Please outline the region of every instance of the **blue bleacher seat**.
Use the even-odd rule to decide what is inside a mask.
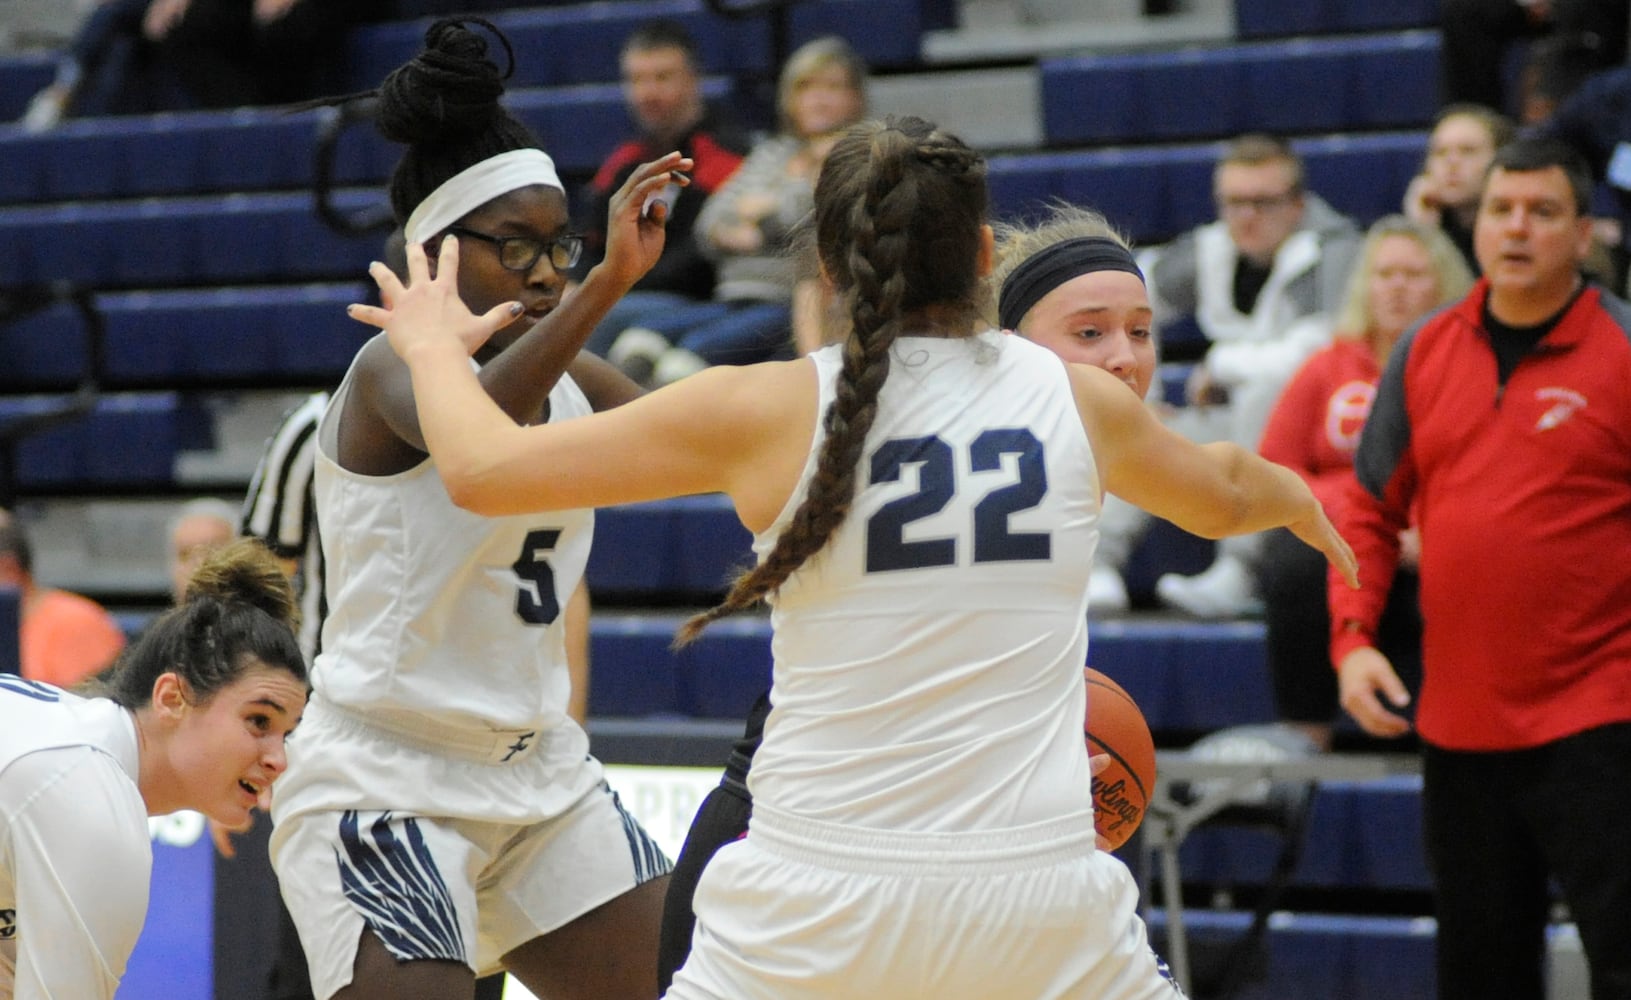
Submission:
[[[652,18],[674,19],[687,27],[695,38],[703,72],[765,77],[774,75],[770,25],[766,17],[733,18],[713,13],[703,0],[604,0],[597,2],[505,10],[492,13],[488,18],[505,32],[518,56],[513,86],[545,86],[617,81],[622,43],[637,25]],[[923,31],[951,25],[955,7],[949,0],[816,0],[795,6],[790,17],[789,44],[794,47],[822,34],[835,33],[844,37],[873,67],[904,67],[917,63]],[[354,31],[350,41],[349,78],[353,90],[372,88],[419,49],[429,19],[372,25]]]
[[[1139,243],[1167,238],[1212,216],[1211,171],[1218,152],[1216,146],[1182,146],[1143,148],[1115,147],[1099,149],[995,156],[988,158],[990,191],[993,213],[1002,218],[1022,218],[1040,213],[1050,201],[1061,199],[1101,211]]]
[[[1110,620],[1091,624],[1089,658],[1093,665],[1122,685],[1140,706],[1154,731],[1184,733],[1273,720],[1272,698],[1262,652],[1262,624],[1255,622],[1218,623],[1177,620]],[[708,718],[741,718],[770,679],[769,624],[765,617],[745,616],[714,624],[690,647],[673,653],[667,648],[685,615],[663,612],[617,613],[603,610],[596,613],[591,625],[591,649],[595,680],[591,692],[591,714],[617,716],[673,713]]]
[[[220,382],[294,385],[337,384],[361,345],[377,331],[349,318],[345,306],[368,298],[361,284],[257,287],[107,295],[99,299],[107,320],[107,377],[117,385],[202,386]]]
[[[1267,959],[1262,977],[1248,982],[1232,995],[1232,1000],[1285,1000],[1289,998],[1340,998],[1344,1000],[1435,1000],[1437,979],[1434,970],[1434,924],[1430,918],[1387,916],[1360,916],[1288,912],[1277,914],[1270,920],[1267,937]],[[1199,943],[1236,940],[1246,929],[1251,916],[1245,912],[1193,910],[1185,910],[1184,919],[1192,949]],[[1157,910],[1146,916],[1158,951],[1161,947],[1167,921],[1164,912]]]
[[[18,53],[0,57],[0,121],[13,121],[20,118],[34,94],[52,82],[56,73],[56,58],[54,54],[42,53]]]
[[[596,597],[666,599],[680,597],[707,602],[724,592],[734,571],[751,562],[750,535],[739,522],[728,498],[717,494],[609,508],[597,511],[596,539],[587,570],[588,584]]]
[[[997,156],[989,158],[992,210],[1002,218],[1023,218],[1038,213],[1051,200],[1060,198],[1098,209],[1140,243],[1160,242],[1217,217],[1212,200],[1211,174],[1222,146],[1215,143],[1122,147]],[[1294,140],[1292,145],[1306,160],[1309,187],[1364,225],[1398,208],[1404,189],[1418,168],[1427,143],[1425,133],[1413,131],[1350,135],[1340,134]]]
[[[1430,885],[1422,851],[1420,777],[1413,774],[1360,782],[1336,781],[1321,783],[1316,789],[1300,860],[1288,883],[1294,887],[1350,889],[1370,887],[1394,890],[1426,891]],[[1182,877],[1216,884],[1263,885],[1270,879],[1278,848],[1278,836],[1258,830],[1220,824],[1201,826],[1185,838],[1180,854]]]
[[[591,659],[594,674],[590,694],[590,714],[613,716],[671,715],[738,720],[745,717],[755,698],[770,684],[769,623],[760,618],[745,618],[715,623],[699,640],[683,650],[671,651],[669,646],[684,615],[647,613],[621,614],[596,611],[591,623]]]
[[[1439,36],[1435,31],[1409,31],[1352,38],[1311,38],[1221,47],[1195,47],[1172,51],[1044,60],[1039,68],[1045,142],[1056,148],[1092,143],[1228,137],[1253,130],[1290,134],[1358,128],[1394,128],[1427,125],[1437,109]]]
[[[1398,128],[1411,125],[1430,126],[1440,107],[1440,34],[1435,31],[1411,31],[1395,36],[1369,36],[1356,41],[1350,51],[1351,81],[1346,119],[1337,125],[1344,129]]]
[[[1350,32],[1432,27],[1438,23],[1441,0],[1367,0],[1357,3],[1346,0],[1235,0],[1237,32],[1241,38],[1279,37],[1303,34],[1333,34]]]
[[[342,237],[326,227],[314,213],[309,193],[241,194],[119,202],[95,202],[15,207],[0,212],[0,272],[19,284],[65,280],[95,288],[290,280],[355,279],[380,252],[379,237]],[[353,209],[382,202],[380,191],[349,190],[336,193],[336,205]]]
[[[766,73],[770,62],[768,25],[756,19],[738,21],[710,13],[702,0],[628,0],[494,12],[488,18],[506,34],[517,55],[516,72],[508,84],[515,87],[614,82],[619,78],[619,53],[625,37],[639,24],[651,18],[669,18],[684,24],[695,36],[704,72]],[[394,69],[413,57],[422,44],[428,20],[383,23],[355,30],[350,41],[349,78],[353,90],[374,88]]]
[[[1293,142],[1293,146],[1304,159],[1307,187],[1320,194],[1336,209],[1367,225],[1384,215],[1398,212],[1410,180],[1419,172],[1427,142],[1425,133],[1414,132],[1400,133],[1340,134]]]
[[[201,406],[176,393],[122,393],[102,396],[92,413],[25,439],[17,452],[17,487],[24,492],[46,493],[163,488],[173,486],[175,461],[179,451],[213,448],[213,423]],[[0,428],[8,421],[53,409],[61,402],[52,396],[0,397]]]
[[[225,192],[307,191],[313,181],[313,153],[321,112],[291,113],[262,109],[71,120],[44,134],[0,133],[0,155],[12,168],[0,173],[0,205],[80,199],[119,199]],[[590,176],[621,138],[632,131],[619,86],[612,84],[517,89],[506,96],[506,105],[538,134],[566,178]],[[386,141],[368,124],[359,124],[342,135],[335,159],[335,179],[340,185],[381,184],[386,180],[403,148]],[[736,112],[749,106],[729,78],[714,76],[701,81],[704,96]]]
[[[206,386],[213,383],[255,383],[261,386],[336,384],[361,346],[375,331],[349,318],[345,306],[368,298],[360,287],[343,285],[233,288],[171,293],[159,292],[108,298],[108,378],[120,385]]]

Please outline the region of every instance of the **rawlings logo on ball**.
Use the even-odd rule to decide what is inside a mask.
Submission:
[[[1095,829],[1115,850],[1131,837],[1142,821],[1153,787],[1156,771],[1154,742],[1143,714],[1127,692],[1107,676],[1088,667],[1084,673],[1087,702],[1086,736],[1089,755],[1110,755],[1111,765],[1092,779],[1091,788],[1095,813]]]

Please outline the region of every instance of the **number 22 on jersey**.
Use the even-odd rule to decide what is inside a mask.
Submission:
[[[870,484],[898,482],[906,466],[917,465],[917,490],[885,503],[870,517],[866,526],[865,570],[869,573],[957,565],[959,547],[971,543],[962,534],[936,538],[906,539],[907,525],[942,512],[959,491],[953,447],[936,435],[885,440],[870,457]],[[1028,428],[1001,428],[982,431],[969,445],[969,467],[974,473],[1002,470],[1004,456],[1015,456],[1013,481],[989,490],[973,507],[970,528],[973,562],[1045,561],[1051,558],[1051,537],[1047,531],[1014,531],[1010,524],[1011,515],[1038,507],[1048,490],[1043,444]]]

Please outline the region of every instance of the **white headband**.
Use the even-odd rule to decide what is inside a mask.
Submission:
[[[529,185],[546,185],[566,193],[550,157],[540,149],[529,148],[509,151],[476,163],[441,184],[412,211],[405,227],[405,238],[412,243],[421,243],[475,209],[497,197]]]

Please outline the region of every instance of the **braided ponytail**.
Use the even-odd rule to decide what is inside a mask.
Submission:
[[[823,416],[824,442],[806,495],[765,560],[738,577],[721,603],[685,622],[674,645],[685,646],[712,622],[762,600],[823,547],[847,515],[858,489],[856,482],[866,438],[876,419],[878,399],[891,367],[891,349],[910,321],[926,321],[929,308],[945,311],[934,322],[968,325],[979,310],[978,248],[986,207],[985,162],[962,142],[916,117],[862,123],[850,129],[829,154],[815,189],[817,248],[829,276],[850,301],[851,331],[842,348],[842,365],[832,402]]]

